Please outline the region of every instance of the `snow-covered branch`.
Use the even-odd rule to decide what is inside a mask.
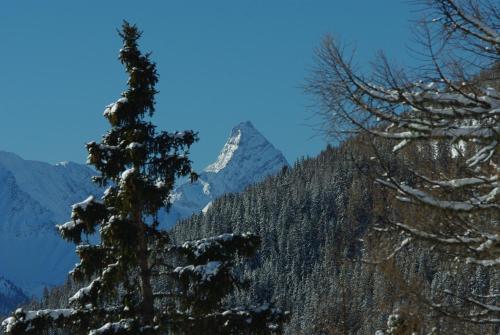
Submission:
[[[306,89],[319,99],[320,115],[325,118],[328,133],[346,137],[360,134],[359,139],[371,139],[370,147],[378,164],[376,182],[391,193],[401,204],[401,208],[391,208],[392,202],[388,200],[387,213],[379,221],[388,225],[375,233],[388,237],[388,251],[384,253],[383,262],[392,258],[411,240],[431,246],[445,258],[461,261],[465,264],[491,269],[500,268],[500,196],[498,179],[500,174],[500,100],[499,65],[500,54],[499,11],[495,1],[436,0],[423,2],[425,13],[433,15],[422,18],[418,37],[426,50],[419,50],[423,56],[428,55],[428,66],[421,71],[409,71],[391,65],[383,55],[374,64],[372,74],[360,74],[351,54],[347,55],[344,45],[328,37],[317,52],[318,65]],[[500,308],[477,301],[472,309],[460,314],[464,319],[474,319],[474,313],[485,313],[484,318],[476,319],[488,322],[500,322]]]

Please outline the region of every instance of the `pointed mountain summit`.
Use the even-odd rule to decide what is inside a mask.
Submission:
[[[67,277],[68,272],[77,260],[74,245],[63,240],[56,231],[55,225],[70,221],[71,205],[79,202],[91,195],[100,199],[104,191],[91,182],[91,176],[96,175],[95,171],[84,165],[69,162],[65,162],[54,165],[42,162],[26,160],[12,153],[0,151],[0,275],[28,295],[40,296],[44,287],[62,284]],[[196,183],[187,183],[179,186],[172,195],[173,205],[170,213],[161,213],[160,219],[164,227],[172,226],[180,218],[185,218],[209,206],[211,201],[225,193],[242,191],[246,187],[261,180],[266,176],[276,173],[284,166],[288,164],[283,155],[258,132],[250,122],[243,122],[235,127],[215,162],[205,169]],[[23,295],[12,289],[15,295],[0,294],[0,306],[13,306]]]
[[[241,123],[234,127],[228,139],[215,162],[206,167],[200,176],[202,180],[217,182],[213,183],[211,193],[216,197],[229,192],[238,192],[243,190],[247,186],[261,180],[268,175],[276,173],[284,166],[288,166],[288,162],[280,151],[273,146],[249,121]]]
[[[216,161],[205,168],[195,183],[185,183],[176,188],[172,197],[172,206],[170,212],[161,221],[168,226],[172,226],[178,220],[207,209],[212,201],[226,193],[241,192],[248,186],[280,171],[284,166],[288,166],[288,162],[280,151],[273,146],[250,122],[246,121],[235,126],[232,130]]]

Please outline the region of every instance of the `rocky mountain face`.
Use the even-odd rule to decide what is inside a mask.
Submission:
[[[0,291],[0,309],[3,303],[9,309],[15,300],[21,301],[28,296],[40,296],[44,288],[62,284],[77,260],[73,245],[66,242],[58,235],[54,225],[69,221],[72,204],[79,202],[91,195],[100,198],[103,191],[90,181],[95,172],[87,166],[74,163],[51,164],[25,160],[14,154],[0,151],[0,278],[4,277],[12,287],[18,287],[21,294],[5,295]],[[228,192],[238,192],[269,175],[274,174],[288,164],[284,156],[257,131],[250,122],[244,122],[235,127],[216,161],[205,169],[197,182],[183,184],[176,188],[172,198],[173,203],[170,213],[162,213],[160,218],[164,227],[171,227],[178,220],[199,212],[210,204],[212,200]]]
[[[280,151],[273,146],[249,121],[238,124],[233,128],[229,137],[221,151],[216,161],[205,168],[195,183],[188,182],[177,187],[173,193],[171,210],[168,214],[163,213],[162,222],[169,228],[179,220],[208,209],[212,201],[224,194],[244,191],[246,187],[262,180],[269,175],[273,175],[280,171],[284,166],[288,166],[288,162]]]
[[[21,289],[16,286],[8,280],[0,276],[0,315],[6,315],[16,307],[20,303],[28,301],[28,298]]]
[[[27,295],[39,295],[44,287],[62,283],[66,277],[67,272],[76,261],[74,246],[62,240],[57,233],[54,226],[69,220],[70,212],[70,205],[91,194],[97,195],[101,192],[89,179],[95,173],[86,166],[73,163],[62,163],[55,165],[39,162],[25,160],[12,153],[0,152],[0,274],[25,291]]]

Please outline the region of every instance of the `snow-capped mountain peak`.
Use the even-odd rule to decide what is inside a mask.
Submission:
[[[71,205],[82,201],[90,196],[100,197],[103,191],[90,181],[95,172],[87,166],[69,162],[62,162],[54,165],[41,162],[25,160],[14,154],[0,151],[0,277],[6,278],[3,283],[4,293],[0,292],[0,306],[15,306],[14,302],[24,297],[15,290],[13,284],[29,295],[40,295],[44,287],[57,285],[63,283],[69,271],[77,260],[74,250],[74,245],[63,240],[56,232],[55,225],[68,221],[71,211]],[[176,223],[178,219],[208,210],[212,201],[225,193],[242,191],[245,187],[279,171],[287,162],[281,153],[249,122],[243,122],[235,126],[217,159],[202,172],[197,182],[180,185],[171,196],[172,204],[171,213],[163,215],[160,219],[165,228]],[[16,292],[12,300],[6,291]]]
[[[169,226],[173,225],[178,219],[187,217],[201,211],[206,212],[210,206],[209,204],[218,197],[226,193],[239,192],[244,190],[247,186],[260,181],[269,175],[275,174],[288,164],[282,153],[277,149],[255,128],[251,122],[247,121],[239,124],[233,128],[216,161],[205,168],[195,183],[186,183],[179,186],[173,193],[171,211],[163,221]]]
[[[208,166],[203,170],[206,172],[210,172],[217,173],[226,167],[233,157],[233,156],[240,146],[243,136],[246,143],[251,143],[252,139],[260,140],[265,139],[254,127],[248,120],[239,124],[232,129],[231,134],[224,146],[218,157],[216,161]]]

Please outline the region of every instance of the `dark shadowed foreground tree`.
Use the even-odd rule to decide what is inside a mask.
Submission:
[[[419,215],[402,221],[397,217],[380,217],[378,221],[384,225],[373,231],[381,237],[390,237],[389,249],[385,259],[389,260],[403,249],[418,241],[435,252],[448,257],[450,263],[466,264],[497,273],[500,269],[500,212],[499,189],[500,95],[499,91],[500,33],[500,10],[496,1],[452,0],[424,1],[426,13],[418,34],[423,47],[422,55],[426,54],[430,61],[414,73],[391,66],[383,54],[376,64],[372,76],[365,76],[357,72],[350,56],[341,44],[327,37],[318,52],[318,65],[308,86],[309,91],[317,97],[330,132],[342,136],[364,133],[372,135],[373,144],[383,140],[393,143],[393,154],[416,153],[431,149],[438,156],[454,160],[454,164],[437,168],[432,161],[407,167],[411,174],[410,178],[400,179],[381,151],[376,157],[382,170],[375,182],[392,191],[395,198]],[[484,295],[463,295],[450,289],[442,293],[454,298],[454,304],[448,304],[443,300],[425,297],[425,303],[442,314],[476,323],[500,323],[500,292],[493,290]],[[399,333],[394,328],[391,333]]]
[[[136,27],[125,22],[120,33],[124,43],[119,58],[128,73],[128,88],[119,100],[106,108],[104,115],[112,126],[100,143],[88,142],[88,162],[101,173],[94,180],[102,186],[110,184],[101,200],[91,197],[73,206],[71,221],[57,227],[63,238],[76,244],[80,263],[70,272],[75,281],[88,283],[69,299],[69,308],[32,311],[17,310],[11,317],[3,321],[2,328],[8,334],[40,334],[47,328],[62,328],[73,334],[265,334],[279,332],[283,314],[267,304],[249,309],[242,308],[224,309],[221,301],[239,283],[232,270],[237,254],[243,257],[253,255],[260,244],[260,238],[250,233],[237,235],[229,234],[187,242],[179,246],[170,246],[168,234],[159,228],[156,212],[169,203],[169,197],[176,178],[188,176],[195,180],[187,150],[198,138],[193,131],[170,133],[157,131],[149,119],[155,112],[155,86],[158,80],[155,63],[151,62],[149,54],[141,55],[137,42],[141,34]],[[90,243],[98,232],[98,243]]]

